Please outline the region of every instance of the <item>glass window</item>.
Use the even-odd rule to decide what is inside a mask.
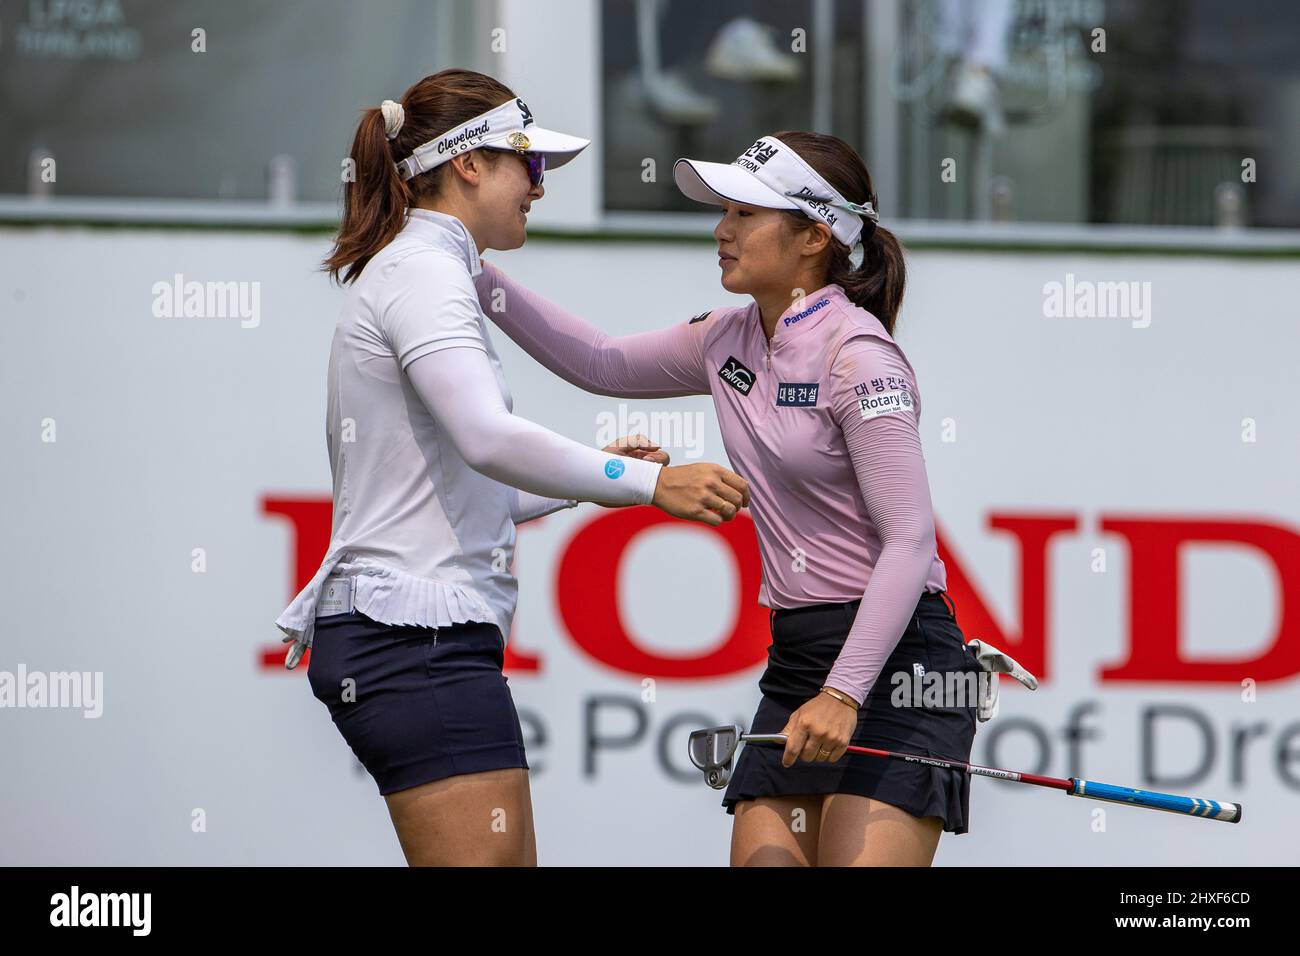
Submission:
[[[1219,225],[1300,227],[1300,122],[1300,3],[1280,0],[947,0],[748,2],[740,0],[603,0],[605,207],[609,210],[700,210],[678,194],[672,183],[671,162],[681,155],[728,162],[759,135],[788,127],[833,132],[870,157],[888,142],[889,177],[876,176],[884,215],[917,219],[1202,226]],[[869,43],[873,31],[890,30],[891,44]],[[886,52],[883,63],[868,63],[868,49]],[[654,181],[648,183],[647,160],[654,160]]]
[[[606,210],[626,211],[669,210],[701,211],[701,207],[682,197],[672,182],[672,164],[683,156],[729,163],[764,132],[810,128],[835,133],[855,143],[861,138],[863,76],[860,49],[863,9],[859,3],[835,3],[824,0],[715,0],[706,4],[689,0],[607,0],[602,7],[604,188]]]
[[[303,0],[196,2],[189,0],[0,0],[0,126],[4,131],[0,168],[0,194],[27,194],[45,156],[55,159],[54,194],[68,196],[264,200],[278,191],[303,201],[334,201],[340,196],[342,163],[350,147],[361,107],[399,96],[417,78],[452,64],[472,10],[466,3],[447,0]]]

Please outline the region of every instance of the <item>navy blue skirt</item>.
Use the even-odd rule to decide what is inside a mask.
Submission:
[[[969,762],[976,726],[976,700],[969,696],[950,706],[894,706],[892,676],[900,672],[917,677],[933,672],[980,673],[978,662],[968,649],[945,595],[927,591],[921,598],[905,632],[860,709],[851,744]],[[797,761],[789,769],[781,766],[781,747],[747,744],[741,751],[722,804],[733,814],[736,802],[760,797],[848,793],[873,798],[900,808],[917,817],[936,816],[942,818],[944,830],[958,834],[968,832],[970,776],[966,773],[871,756],[847,754],[835,763]],[[749,731],[755,733],[781,733],[790,715],[819,692],[847,636],[861,601],[773,611],[768,666],[758,684],[763,695]]]
[[[502,669],[504,644],[499,628],[488,623],[467,623],[441,628],[383,624],[357,611],[317,618],[307,675],[314,695],[326,705],[337,728],[384,795],[451,776],[507,768],[527,768],[519,718]]]

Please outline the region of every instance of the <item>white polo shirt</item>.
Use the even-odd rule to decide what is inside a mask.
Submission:
[[[439,627],[470,621],[494,623],[507,635],[516,605],[518,583],[509,569],[516,539],[512,508],[520,492],[470,468],[412,387],[405,370],[416,358],[450,347],[469,347],[486,352],[507,410],[513,403],[471,281],[481,268],[475,243],[459,219],[429,210],[412,209],[404,229],[368,263],[348,294],[332,343],[328,373],[327,441],[333,479],[333,516],[331,542],[319,571],[275,622],[296,644],[285,663],[291,669],[311,641],[318,602],[328,577],[341,577],[354,607],[379,622]],[[543,512],[577,503],[555,500]]]

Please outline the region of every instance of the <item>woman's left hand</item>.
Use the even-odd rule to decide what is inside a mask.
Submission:
[[[826,693],[820,693],[791,714],[782,732],[787,739],[782,761],[784,767],[791,767],[797,759],[812,762],[835,762],[845,754],[858,720],[858,712],[850,706]]]
[[[639,433],[634,435],[622,437],[601,450],[604,452],[654,462],[667,466],[670,460],[669,455],[647,437]]]
[[[639,433],[629,436],[623,436],[601,450],[607,453],[654,462],[665,466],[669,464],[670,456],[646,436]],[[602,507],[611,508],[625,507],[627,506],[604,502],[594,502]]]

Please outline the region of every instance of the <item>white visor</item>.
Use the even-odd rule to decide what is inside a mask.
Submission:
[[[767,208],[799,210],[812,219],[826,224],[836,239],[852,249],[861,237],[864,218],[877,223],[878,217],[871,203],[858,204],[849,202],[786,144],[772,137],[762,137],[731,164],[679,159],[674,166],[674,180],[684,196],[701,202],[718,205],[724,200]]]
[[[561,167],[589,145],[590,140],[535,126],[531,112],[521,99],[514,99],[484,113],[416,148],[410,156],[396,164],[403,179],[408,179],[441,165],[455,156],[476,148],[489,147],[512,149],[521,153],[540,153],[545,155],[547,170]]]

